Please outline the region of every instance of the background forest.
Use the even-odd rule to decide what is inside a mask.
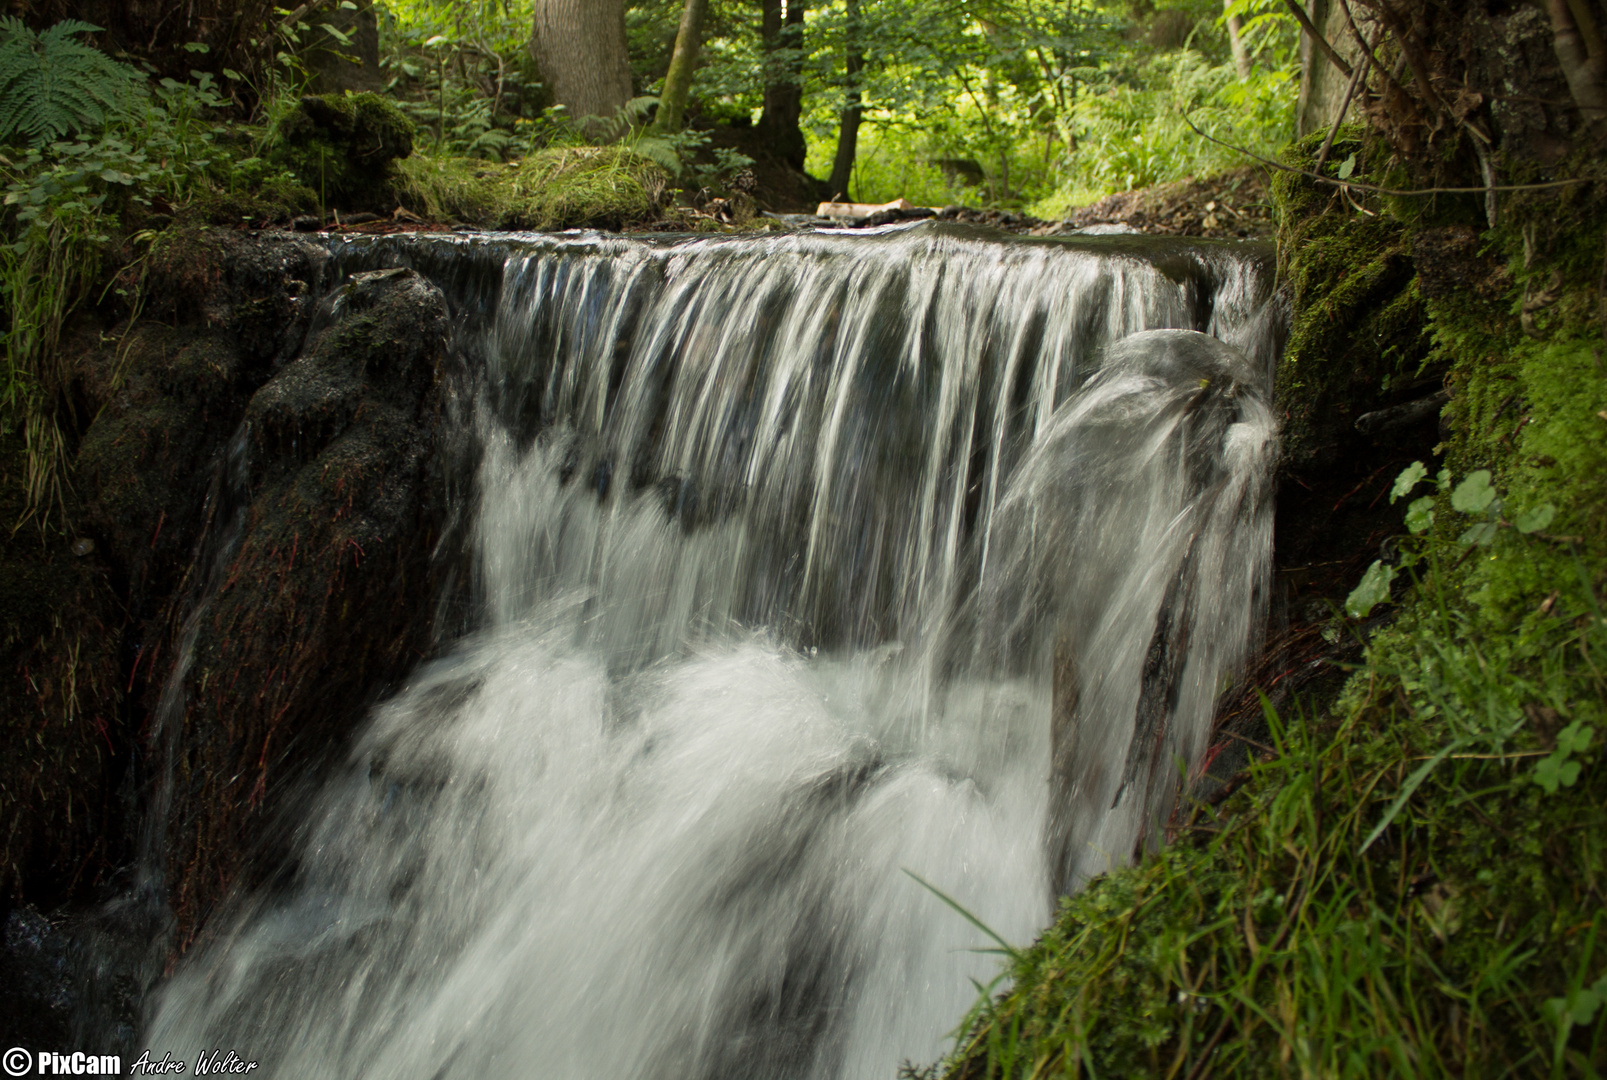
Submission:
[[[928,206],[954,202],[1020,207],[1044,217],[1111,191],[1144,186],[1243,162],[1193,134],[1182,119],[1260,151],[1276,150],[1293,132],[1296,27],[1279,4],[1237,0],[1225,9],[1211,0],[1089,2],[1085,0],[936,0],[913,4],[874,0],[841,0],[813,5],[719,1],[708,4],[686,112],[691,134],[674,145],[683,152],[714,128],[754,128],[764,137],[743,145],[783,157],[802,148],[804,169],[837,193],[872,203],[900,197]],[[379,49],[387,92],[399,98],[445,152],[503,159],[576,134],[527,52],[532,2],[453,4],[439,0],[397,0],[377,9]],[[683,6],[678,0],[660,0],[626,8],[631,99],[618,117],[621,130],[646,117],[663,91]],[[662,158],[659,142],[642,147]]]

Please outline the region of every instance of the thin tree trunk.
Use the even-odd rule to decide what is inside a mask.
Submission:
[[[535,0],[530,51],[557,104],[563,105],[571,119],[595,133],[603,130],[631,98],[631,82],[626,46],[624,0]]]
[[[801,129],[802,98],[803,22],[806,7],[805,0],[789,0],[783,13],[783,0],[762,0],[762,29],[766,76],[762,113],[757,127],[779,160],[801,171],[805,163],[807,148]]]
[[[846,0],[848,18],[847,23],[846,60],[847,87],[845,97],[845,107],[841,114],[838,142],[832,171],[828,185],[834,199],[850,201],[849,186],[857,151],[857,138],[863,111],[863,100],[860,77],[864,62],[860,34],[860,0]]]
[[[678,132],[683,125],[686,105],[700,49],[702,31],[709,0],[685,0],[672,58],[666,77],[654,126],[661,131],[671,133]]]
[[[1252,62],[1242,38],[1242,20],[1238,15],[1228,17],[1226,21],[1231,51],[1238,77],[1242,80],[1248,79],[1252,72]],[[1224,0],[1224,5],[1228,4],[1231,0]]]
[[[1572,4],[1567,0],[1548,0],[1547,6],[1554,33],[1554,49],[1574,100],[1586,122],[1595,123],[1607,118],[1607,50],[1586,6],[1582,4]]]

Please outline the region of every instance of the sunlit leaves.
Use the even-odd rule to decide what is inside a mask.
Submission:
[[[1390,493],[1389,500],[1393,503],[1409,494],[1427,475],[1427,469],[1421,461],[1415,461],[1399,474],[1394,483]]]
[[[1470,474],[1452,490],[1451,501],[1453,508],[1461,512],[1471,514],[1484,512],[1496,498],[1496,493],[1491,484],[1492,475],[1489,470],[1481,469]]]
[[[1370,566],[1357,586],[1349,595],[1345,603],[1345,610],[1352,618],[1364,618],[1379,604],[1389,600],[1391,586],[1397,574],[1396,568],[1376,560]]]

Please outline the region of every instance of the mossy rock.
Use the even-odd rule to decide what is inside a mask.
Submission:
[[[392,198],[393,162],[411,155],[416,127],[397,106],[376,93],[307,96],[275,126],[275,147],[269,155],[274,162],[290,170],[303,185],[320,194],[322,203],[346,210],[388,210]]]
[[[1340,203],[1336,192],[1295,172],[1277,174],[1270,189],[1278,218],[1282,276],[1289,282],[1295,314],[1290,337],[1279,365],[1276,386],[1278,410],[1284,417],[1283,441],[1286,460],[1297,467],[1325,464],[1345,452],[1358,416],[1430,391],[1438,378],[1421,366],[1431,351],[1409,227],[1385,216],[1362,218]],[[1297,169],[1312,169],[1324,132],[1286,148],[1284,162]],[[1354,132],[1334,142],[1330,161],[1368,152]]]

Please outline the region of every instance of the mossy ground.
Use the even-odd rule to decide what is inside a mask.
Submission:
[[[432,220],[454,220],[488,229],[556,229],[585,226],[617,229],[654,222],[665,204],[670,179],[661,167],[621,146],[550,148],[506,164],[467,159],[416,157],[399,163],[398,195],[410,210]]]
[[[1429,375],[1452,392],[1442,459],[1425,461],[1430,479],[1442,465],[1455,481],[1486,468],[1503,500],[1487,547],[1467,541],[1470,518],[1440,489],[1432,528],[1399,547],[1420,561],[1402,572],[1392,621],[1368,640],[1364,661],[1332,705],[1268,716],[1270,745],[1232,798],[1179,819],[1174,846],[1065,900],[1052,929],[1008,965],[1009,989],[983,998],[962,1027],[956,1053],[932,1071],[948,1077],[1101,1076],[1600,1076],[1607,1066],[1607,766],[1598,752],[1607,696],[1607,387],[1602,284],[1607,195],[1600,180],[1555,194],[1511,198],[1496,230],[1457,204],[1358,213],[1300,177],[1278,183],[1288,275],[1297,297],[1296,331],[1278,383],[1295,453],[1315,458],[1341,427],[1330,414]],[[1553,521],[1527,536],[1511,525],[1543,503],[1556,508]],[[1332,630],[1359,634],[1363,625],[1336,621]]]

